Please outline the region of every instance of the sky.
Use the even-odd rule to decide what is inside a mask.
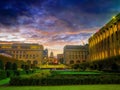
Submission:
[[[88,43],[88,41],[89,37],[97,31],[109,21],[111,20],[112,16],[114,16],[120,13],[120,0],[0,0],[0,41],[17,42],[33,43],[37,43],[41,44],[46,48],[50,51],[49,52],[53,51],[55,55],[63,52],[63,47],[66,45],[82,45]]]

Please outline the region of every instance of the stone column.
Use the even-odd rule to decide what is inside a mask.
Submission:
[[[118,35],[118,50],[120,56],[120,19],[117,23],[117,27]]]

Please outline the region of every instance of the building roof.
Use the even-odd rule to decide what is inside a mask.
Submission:
[[[120,13],[118,14],[117,15],[112,17],[112,19],[101,28],[89,38],[89,41],[97,35],[101,33],[103,30],[107,30],[108,26],[109,28],[110,26],[118,21],[120,21]]]
[[[81,45],[67,45],[63,48],[66,49],[81,49],[89,47],[88,46],[88,44],[84,45],[85,46]]]
[[[26,49],[31,48],[31,49],[35,49],[42,48],[43,49],[44,48],[43,45],[41,45],[34,43],[16,43],[10,44],[6,43],[8,44],[0,44],[0,47],[5,48],[18,48],[18,47]]]

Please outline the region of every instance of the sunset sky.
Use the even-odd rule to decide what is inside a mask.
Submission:
[[[101,28],[105,24],[114,16],[119,13],[120,13],[120,0],[0,0],[0,41],[14,41],[32,43],[38,43],[44,45],[44,48],[48,48],[49,52],[53,51],[55,55],[58,53],[62,53],[64,45],[79,45],[84,44],[81,42],[87,43],[89,37]]]

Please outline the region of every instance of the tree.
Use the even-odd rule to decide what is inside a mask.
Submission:
[[[7,62],[5,65],[5,70],[11,70],[12,69],[12,65],[11,62]]]
[[[119,66],[115,63],[113,63],[111,67],[112,71],[118,71],[119,70]]]
[[[80,68],[79,64],[75,64],[71,67],[74,69],[79,69]]]
[[[25,68],[25,65],[23,64],[22,63],[21,67],[24,71]]]
[[[26,72],[27,75],[29,72],[30,67],[27,65],[25,65],[25,68],[24,68]]]
[[[3,70],[4,69],[4,65],[1,59],[0,62],[0,70]]]
[[[31,68],[27,65],[26,64],[24,69],[26,70],[29,70]]]
[[[18,68],[16,63],[13,63],[12,66],[12,70],[17,70],[17,68]]]

